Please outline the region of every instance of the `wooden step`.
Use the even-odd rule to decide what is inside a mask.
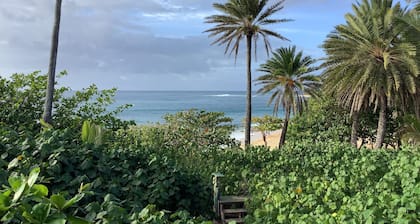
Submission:
[[[245,213],[248,211],[244,208],[238,208],[234,209],[223,209],[223,213],[228,214],[244,213]]]
[[[236,224],[243,223],[244,223],[244,219],[242,218],[230,218],[232,219],[227,219],[225,220],[225,224],[234,223],[238,223]]]
[[[249,197],[241,196],[221,196],[220,199],[219,203],[241,203],[245,202],[248,198]]]

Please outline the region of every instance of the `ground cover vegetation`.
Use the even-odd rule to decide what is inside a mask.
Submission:
[[[33,105],[43,105],[42,85],[46,82],[46,76],[36,73],[27,75],[15,75],[9,80],[1,79],[2,93],[12,92],[22,96],[31,96],[29,104],[22,104],[20,96],[2,101],[1,113],[9,116],[2,116],[0,141],[1,161],[0,182],[2,186],[0,200],[0,215],[3,223],[47,223],[56,220],[78,223],[202,223],[213,218],[212,209],[211,175],[214,171],[223,173],[222,194],[250,195],[248,223],[333,222],[338,223],[389,222],[416,223],[419,216],[419,179],[420,161],[418,148],[405,146],[400,150],[358,150],[344,142],[349,138],[349,121],[342,119],[347,112],[339,107],[331,98],[310,101],[308,108],[312,115],[305,113],[291,120],[288,142],[279,150],[272,151],[263,147],[251,147],[246,150],[241,149],[226,134],[230,130],[229,119],[218,113],[193,110],[167,116],[166,122],[148,126],[130,126],[129,122],[121,121],[105,108],[112,100],[113,91],[98,91],[93,87],[71,94],[56,94],[56,108],[72,104],[74,109],[63,110],[68,114],[58,119],[56,128],[41,123],[35,118],[42,113],[42,106],[37,109]],[[197,129],[197,134],[181,130],[186,126]],[[21,109],[10,112],[10,108],[19,104]],[[90,135],[101,135],[101,141],[97,141]],[[102,126],[103,131],[88,131]],[[90,113],[85,115],[86,107]],[[29,112],[22,115],[21,110]],[[198,144],[203,141],[209,144]]]
[[[327,55],[323,79],[326,90],[321,89],[316,98],[311,98],[300,115],[289,118],[287,139],[281,149],[271,151],[265,147],[247,147],[243,149],[229,136],[234,127],[224,113],[193,110],[165,115],[164,122],[146,126],[136,126],[133,122],[120,120],[117,115],[130,105],[122,106],[113,111],[107,110],[117,90],[99,90],[94,84],[80,91],[69,91],[64,87],[54,89],[52,123],[41,120],[48,77],[37,72],[30,74],[14,74],[8,79],[0,77],[0,222],[5,223],[209,223],[213,219],[211,174],[215,172],[223,173],[221,194],[249,195],[247,223],[420,223],[420,162],[419,141],[418,88],[418,34],[418,1],[413,4],[413,8],[404,9],[389,0],[362,1],[354,6],[354,13],[346,16],[347,24],[337,26],[324,45]],[[364,141],[376,142],[375,150],[354,147],[355,136]],[[263,14],[267,16],[280,9],[281,2]],[[227,41],[241,40],[241,36],[228,36]],[[307,68],[303,68],[293,75],[307,74]],[[247,1],[231,1],[230,4],[241,4]],[[233,10],[233,5],[218,5],[221,9],[228,6]],[[270,70],[271,75],[280,74]],[[327,91],[334,87],[336,92]]]

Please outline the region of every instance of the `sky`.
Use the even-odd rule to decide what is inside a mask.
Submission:
[[[233,55],[224,55],[224,47],[211,44],[213,40],[204,31],[213,25],[204,23],[205,17],[219,13],[211,7],[214,2],[223,3],[227,0],[63,0],[57,67],[57,72],[66,70],[68,75],[58,80],[61,86],[68,86],[77,91],[94,83],[102,90],[115,87],[121,90],[246,90],[245,55],[245,43],[242,44],[236,63]],[[0,0],[0,76],[7,77],[14,73],[29,73],[36,71],[47,72],[54,15],[55,0]],[[352,0],[285,0],[284,9],[275,14],[276,18],[292,19],[292,22],[282,23],[267,28],[280,33],[291,41],[282,41],[271,38],[272,49],[294,45],[305,54],[317,59],[323,58],[323,51],[319,46],[336,25],[344,23],[344,15],[351,11]],[[257,49],[257,56],[253,63],[253,79],[261,75],[256,69],[268,59],[261,41]]]

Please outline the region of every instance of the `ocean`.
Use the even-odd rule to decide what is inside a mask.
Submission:
[[[239,135],[243,126],[242,122],[245,116],[246,91],[118,91],[115,98],[115,103],[113,107],[124,104],[132,104],[133,106],[119,115],[120,118],[126,120],[133,120],[139,125],[163,121],[163,115],[170,113],[171,114],[181,111],[196,108],[194,109],[209,111],[224,112],[226,117],[231,117],[237,129],[233,135]],[[273,105],[267,105],[270,95],[261,95],[253,92],[252,103],[252,116],[273,115]],[[283,117],[282,110],[279,110],[278,117]]]

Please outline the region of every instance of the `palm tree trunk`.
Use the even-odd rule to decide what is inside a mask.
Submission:
[[[43,120],[48,123],[52,125],[52,107],[54,95],[55,74],[57,57],[58,46],[59,38],[59,34],[61,14],[61,10],[62,0],[56,0],[55,17],[52,38],[50,56],[49,63],[48,78],[47,85],[46,96],[43,115]]]
[[[267,147],[268,146],[267,141],[266,134],[263,130],[263,132],[261,132],[265,147]]]
[[[359,126],[359,112],[354,112],[352,117],[352,121],[351,138],[351,145],[354,145],[352,146],[357,147],[357,145],[358,135],[357,137]]]
[[[252,93],[252,88],[251,84],[252,82],[251,71],[251,67],[252,47],[252,35],[247,35],[247,59],[246,57],[247,63],[247,94],[246,107],[245,128],[245,147],[247,148],[250,144],[250,137],[252,109],[251,105]]]
[[[287,106],[285,109],[285,119],[284,119],[280,135],[279,145],[279,149],[280,148],[284,145],[286,137],[287,130],[290,116],[290,106]]]
[[[386,131],[386,117],[387,101],[385,93],[381,93],[380,98],[380,111],[379,116],[377,133],[376,140],[374,147],[375,148],[381,148],[383,144]]]

